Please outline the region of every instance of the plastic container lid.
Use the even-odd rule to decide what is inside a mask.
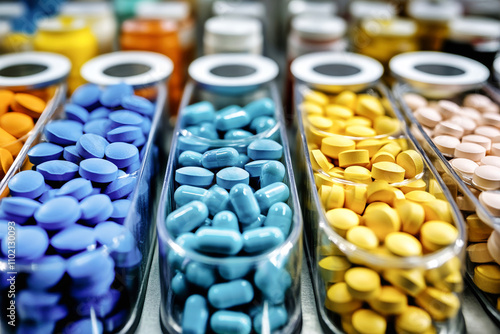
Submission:
[[[500,21],[493,19],[481,17],[461,17],[455,19],[449,23],[449,35],[452,40],[466,40],[468,41],[478,39],[500,39]]]
[[[390,3],[379,1],[354,1],[350,3],[349,11],[350,15],[354,21],[359,20],[365,18],[381,18],[390,19],[396,15],[396,10],[395,5]]]
[[[252,48],[256,45],[262,44],[262,24],[258,19],[246,17],[226,16],[220,16],[208,19],[205,24],[204,43],[211,46],[216,49],[221,49],[229,51],[246,50]]]
[[[259,55],[247,54],[215,54],[201,57],[192,62],[188,70],[191,78],[209,90],[217,91],[231,95],[245,93],[273,80],[278,74],[278,66],[273,60]]]
[[[265,18],[265,7],[263,3],[246,1],[241,2],[229,1],[215,1],[212,6],[212,10],[215,16],[221,16],[226,15],[239,16],[243,16],[259,18]]]
[[[73,18],[70,20],[62,20],[56,17],[57,18],[48,18],[38,21],[38,29],[41,31],[55,32],[66,31],[73,31],[82,29],[86,27],[87,25],[84,19],[80,18]]]
[[[164,2],[160,3],[154,2],[146,2],[137,2],[136,9],[136,13],[137,17],[142,18],[167,19],[182,20],[187,19],[190,15],[190,5],[186,2],[176,1]]]
[[[450,20],[462,14],[463,8],[462,4],[458,1],[450,0],[452,1],[416,1],[414,0],[409,2],[408,7],[408,12],[409,16],[419,20],[426,21],[443,21]]]
[[[90,60],[83,65],[80,71],[83,78],[89,82],[99,85],[106,86],[122,83],[125,83],[135,87],[148,86],[167,79],[173,71],[173,62],[167,57],[158,53],[142,51],[120,51],[106,54],[96,57]]]
[[[291,71],[295,78],[319,89],[331,92],[338,92],[347,89],[358,91],[372,85],[379,80],[383,73],[383,66],[377,61],[369,57],[353,53],[325,52],[302,55],[292,62],[291,67]]]
[[[436,98],[442,98],[479,87],[489,78],[489,71],[485,66],[478,62],[468,58],[452,54],[437,52],[410,52],[397,55],[391,59],[389,65],[391,71],[395,77],[409,84],[425,96]]]
[[[0,87],[5,87],[20,90],[45,87],[64,80],[68,75],[71,68],[71,62],[64,56],[57,54],[45,52],[25,52],[19,53],[8,54],[0,56]]]
[[[362,27],[364,31],[370,35],[379,36],[411,36],[417,33],[417,24],[412,20],[399,18],[385,22],[381,23],[370,19],[367,19],[362,22]]]
[[[297,32],[300,37],[311,40],[320,41],[335,39],[343,37],[346,31],[346,23],[342,18],[333,16],[320,16],[320,17],[309,14],[303,14],[293,18],[291,24],[293,30]]]
[[[113,14],[112,8],[110,3],[102,1],[96,1],[88,2],[78,1],[76,2],[66,2],[61,5],[60,13],[63,15],[86,16],[108,16]]]
[[[304,14],[324,15],[328,16],[337,14],[337,8],[336,3],[332,2],[319,2],[299,0],[291,0],[288,5],[288,11],[292,17],[293,16]]]

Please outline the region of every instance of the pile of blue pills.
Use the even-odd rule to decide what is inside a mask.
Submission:
[[[252,134],[244,145],[231,146],[232,140],[222,140],[227,146],[214,147],[201,140],[196,140],[189,136],[178,135],[174,172],[175,186],[173,197],[176,209],[167,216],[165,222],[167,230],[181,248],[215,259],[223,260],[219,266],[192,259],[187,255],[170,248],[167,259],[171,277],[170,287],[174,294],[175,308],[183,309],[180,320],[183,332],[200,334],[208,332],[221,333],[260,333],[268,324],[272,332],[288,323],[288,313],[285,304],[286,295],[292,285],[292,276],[285,267],[287,260],[277,266],[268,259],[258,262],[247,261],[251,258],[267,253],[284,243],[290,232],[293,220],[293,212],[287,203],[291,194],[286,179],[286,169],[283,163],[284,149],[278,140],[258,137]],[[226,118],[228,108],[215,112],[208,102],[201,102],[190,106],[181,112],[181,123],[200,129],[212,127],[213,123],[205,123],[210,120],[215,122],[215,128],[219,134],[226,129],[223,139],[231,130],[242,131],[217,125],[221,118],[228,122],[240,116]],[[255,116],[260,112],[271,115],[264,105],[272,106],[267,98],[253,102],[239,111],[251,110]],[[260,108],[247,108],[259,104]],[[198,135],[207,133],[203,130]]]
[[[19,321],[17,333],[99,333],[116,331],[127,320],[131,301],[126,289],[137,289],[137,282],[131,281],[133,271],[137,271],[142,258],[133,235],[123,224],[131,206],[155,107],[149,100],[135,95],[132,86],[119,84],[102,89],[92,83],[78,87],[64,108],[64,118],[50,121],[44,128],[45,140],[28,150],[29,161],[34,165],[32,170],[22,171],[12,177],[8,184],[11,196],[0,200],[0,226],[1,256],[6,259],[10,255],[9,228],[15,221],[15,238],[16,266],[28,265],[29,270],[18,270],[16,303]],[[0,289],[7,289],[6,280],[2,276]]]

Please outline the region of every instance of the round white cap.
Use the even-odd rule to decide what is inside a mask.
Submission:
[[[265,17],[265,7],[263,3],[257,2],[252,2],[246,1],[242,2],[228,1],[214,1],[212,8],[214,15],[219,16],[227,15],[244,16],[259,18]]]
[[[366,18],[384,18],[388,19],[394,17],[396,14],[396,10],[395,5],[386,2],[378,1],[352,1],[349,8],[351,18],[352,17],[355,20]]]
[[[455,39],[471,40],[476,38],[491,39],[500,39],[500,21],[493,19],[481,17],[461,17],[457,18],[450,22],[449,26],[450,30],[450,38]]]
[[[51,18],[47,18],[42,20],[38,22],[38,29],[45,31],[67,31],[78,30],[83,28],[87,25],[84,19],[75,17],[75,18],[71,20],[68,24],[60,19],[55,17]]]
[[[291,16],[295,16],[303,14],[323,15],[328,16],[335,15],[337,12],[337,8],[336,3],[332,2],[313,2],[301,0],[291,0],[288,5],[288,11]]]
[[[262,24],[257,18],[229,16],[219,16],[208,19],[205,24],[204,43],[216,49],[226,50],[227,52],[234,51],[245,50],[256,45],[261,45],[263,40],[262,33]]]
[[[428,21],[440,21],[449,20],[461,15],[462,15],[463,8],[462,4],[458,1],[452,0],[436,1],[418,0],[411,0],[408,5],[408,12],[409,16],[419,20]]]
[[[161,3],[155,2],[147,2],[138,2],[136,6],[136,13],[137,17],[143,18],[166,19],[183,20],[189,17],[190,13],[190,8],[187,2],[176,1],[162,2]]]
[[[113,15],[111,4],[107,2],[102,1],[98,1],[86,2],[78,1],[80,2],[66,2],[61,5],[60,13],[63,15],[86,16],[102,16]]]
[[[310,14],[303,14],[297,16],[292,19],[292,29],[298,33],[302,38],[319,41],[328,40],[339,38],[344,36],[346,31],[346,23],[342,18],[333,16],[314,16]]]

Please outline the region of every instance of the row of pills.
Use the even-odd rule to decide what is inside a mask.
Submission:
[[[36,120],[40,117],[46,106],[46,102],[40,98],[34,95],[26,93],[17,93],[4,89],[0,89],[0,179],[4,177],[14,160],[21,150],[27,137],[34,127]]]
[[[350,243],[379,257],[413,258],[437,252],[455,243],[459,233],[455,226],[449,203],[441,198],[438,183],[430,178],[429,185],[421,178],[424,173],[424,163],[418,152],[408,148],[408,140],[404,138],[397,139],[388,136],[399,131],[398,119],[387,116],[382,104],[376,97],[372,97],[382,109],[375,115],[370,115],[373,121],[382,116],[391,126],[385,131],[372,130],[373,139],[360,136],[332,134],[331,129],[318,138],[317,126],[309,121],[310,117],[305,106],[318,96],[327,96],[318,92],[304,95],[302,107],[306,137],[319,198],[329,225],[338,235]],[[319,261],[318,268],[326,289],[324,304],[327,309],[341,316],[341,326],[346,332],[367,333],[384,333],[392,328],[398,332],[413,331],[418,334],[435,330],[433,322],[454,318],[460,307],[460,301],[457,295],[462,289],[461,264],[456,256],[439,267],[430,270],[416,269],[392,269],[390,265],[375,264],[359,256],[347,254],[328,239],[322,230],[318,230],[317,256]],[[359,164],[346,167],[343,155],[362,150],[370,160],[360,160]],[[336,96],[328,97],[323,101],[339,101],[344,95],[357,96],[350,92],[342,92]],[[367,169],[353,178],[350,171],[353,167]],[[352,102],[351,110],[363,109],[355,103],[364,101],[359,99]],[[358,118],[353,112],[343,122]],[[385,157],[381,161],[373,160],[376,155]],[[346,159],[350,163],[356,159]]]
[[[123,224],[130,210],[135,189],[155,108],[153,103],[134,94],[133,88],[125,84],[118,84],[101,89],[91,83],[78,87],[64,108],[64,118],[50,121],[44,128],[44,140],[28,150],[28,158],[34,169],[20,172],[10,179],[8,185],[11,196],[0,201],[0,236],[2,258],[8,258],[11,249],[10,236],[15,231],[16,261],[35,265],[36,270],[27,271],[17,283],[21,288],[16,298],[19,311],[19,325],[21,332],[94,332],[99,333],[118,330],[128,318],[129,290],[136,285],[137,270],[142,258],[133,234]]]
[[[500,195],[491,191],[500,189],[500,107],[488,97],[481,94],[469,94],[464,97],[461,105],[449,100],[429,101],[420,95],[409,93],[404,96],[404,101],[413,112],[415,117],[444,156],[451,159],[450,164],[466,182],[483,191],[479,196],[479,201],[495,216],[500,216]]]
[[[261,333],[266,327],[273,331],[286,326],[293,316],[284,302],[290,298],[294,277],[299,274],[288,268],[289,258],[273,263],[270,258],[259,261],[247,260],[252,256],[266,253],[284,243],[292,229],[294,213],[288,204],[291,200],[284,162],[286,148],[281,145],[276,126],[274,101],[265,97],[243,107],[229,106],[217,111],[207,100],[187,106],[181,112],[180,125],[196,136],[178,136],[177,141],[174,178],[175,182],[174,201],[177,208],[166,217],[165,226],[178,245],[191,252],[206,255],[215,260],[220,259],[221,265],[205,263],[192,259],[193,255],[179,253],[173,249],[169,249],[168,260],[175,308],[182,309],[179,322],[184,332],[201,333],[212,331],[216,333]],[[217,142],[220,146],[209,145],[210,139],[225,138]],[[225,263],[224,261],[239,258],[238,262]],[[264,127],[252,127],[256,123],[264,123]],[[240,139],[246,139],[242,145]]]

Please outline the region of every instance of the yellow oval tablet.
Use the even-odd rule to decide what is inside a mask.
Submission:
[[[356,145],[356,149],[363,149],[368,150],[369,156],[370,158],[379,150],[382,145],[381,141],[377,139],[367,139],[359,141]]]
[[[321,92],[317,91],[309,90],[304,95],[304,101],[311,102],[321,106],[325,106],[329,103],[329,99],[327,95]]]
[[[398,215],[396,211],[387,205],[386,207],[382,206],[374,207],[370,209],[367,208],[363,216],[363,220],[366,226],[373,230],[379,239],[380,240],[384,240],[389,233],[395,232],[400,230],[400,220]]]
[[[311,164],[313,168],[313,170],[322,170],[326,172],[328,172],[332,167],[333,169],[333,165],[328,159],[321,151],[321,150],[316,149],[309,152],[311,152]]]
[[[322,131],[328,131],[333,124],[333,122],[329,119],[325,117],[313,115],[307,117],[307,119],[310,125]]]
[[[413,235],[417,234],[425,220],[425,212],[423,208],[420,204],[408,200],[404,200],[396,204],[396,209],[401,221],[402,227],[402,231],[409,233]]]
[[[351,166],[363,166],[369,163],[370,162],[369,157],[368,150],[358,149],[356,150],[350,150],[344,151],[339,154],[339,166],[345,168]]]
[[[359,225],[359,218],[357,214],[350,210],[345,208],[338,208],[330,210],[326,213],[326,217],[330,225],[340,236],[345,237],[348,229],[355,226]]]
[[[315,174],[314,172],[314,177],[317,189],[323,185],[326,185],[331,186],[334,184],[332,180],[327,176],[322,173],[316,172]]]
[[[355,108],[357,101],[357,96],[354,92],[347,90],[345,90],[333,98],[333,103],[343,106],[344,106],[352,110]]]
[[[307,115],[310,115],[323,116],[323,107],[316,103],[311,101],[303,101],[299,106],[299,110],[303,113]]]
[[[325,282],[333,282],[331,283],[339,282],[344,280],[344,276],[346,272],[351,266],[350,262],[344,257],[338,256],[328,256],[319,261],[319,267],[320,273],[322,277]]]
[[[329,210],[337,208],[343,208],[344,206],[345,196],[343,187],[337,184],[333,184],[330,191],[329,195],[326,201],[325,202],[325,210]]]
[[[332,188],[332,186],[328,185],[322,185],[318,187],[318,194],[323,205],[324,206],[326,206],[326,203],[330,194],[330,192]]]
[[[475,267],[474,272],[474,277],[473,279],[478,288],[485,292],[495,294],[500,294],[500,266],[497,264],[483,264]]]
[[[371,161],[372,165],[378,162],[388,162],[395,163],[395,156],[388,152],[378,151],[372,156]]]
[[[436,200],[428,201],[421,204],[425,212],[425,221],[436,220],[444,221],[450,223],[453,222],[451,213],[451,209],[450,204],[446,201],[438,199],[434,199]]]
[[[415,190],[417,191],[412,191],[405,194],[405,198],[416,203],[421,204],[432,201],[436,200],[435,196],[427,192],[419,190]]]
[[[355,298],[361,300],[368,300],[377,297],[380,292],[381,287],[381,283],[379,274],[375,271],[371,269],[362,267],[356,267],[348,270],[345,274],[344,278],[348,288],[349,293]]]
[[[365,209],[366,203],[366,187],[360,186],[347,186],[345,190],[345,207],[351,210],[360,215],[362,214]]]
[[[416,296],[415,300],[417,304],[429,313],[434,320],[441,321],[454,317],[457,313],[460,307],[460,302],[458,298],[454,293],[450,292],[443,291],[432,287],[428,287],[422,292]]]
[[[426,288],[426,283],[422,271],[418,269],[403,270],[401,269],[388,269],[383,272],[383,276],[385,280],[386,280],[396,287],[404,291],[410,295],[415,296],[417,295]]]
[[[344,169],[339,167],[333,167],[327,172],[330,176],[342,179],[344,179]]]
[[[429,314],[424,310],[418,307],[414,306],[409,306],[406,310],[396,318],[395,326],[397,333],[404,334],[424,334],[432,328],[432,320]]]
[[[358,100],[355,111],[357,115],[364,116],[372,120],[376,119],[378,116],[382,116],[386,113],[380,101],[377,97],[366,94],[358,94]]]
[[[346,126],[350,126],[357,125],[368,127],[372,127],[372,121],[369,119],[365,117],[361,116],[355,116],[346,121]]]
[[[426,189],[427,185],[425,181],[421,179],[419,179],[414,181],[413,181],[404,185],[399,187],[400,190],[405,194],[409,193],[409,192],[418,190],[419,191],[423,191]]]
[[[0,115],[2,115],[8,112],[9,110],[10,104],[12,103],[15,93],[9,90],[5,89],[0,89]]]
[[[423,168],[424,166],[422,158],[419,153],[414,150],[407,150],[398,154],[396,158],[396,163],[405,169],[405,178],[412,178],[419,174],[423,172]]]
[[[399,290],[391,286],[382,286],[380,294],[375,298],[369,301],[370,306],[379,313],[383,315],[395,315],[403,313],[407,309],[408,305],[408,300],[406,295]]]
[[[321,145],[321,150],[325,155],[338,160],[339,153],[344,151],[351,150],[355,149],[355,142],[352,140],[339,135],[333,135],[323,139]]]
[[[326,116],[332,118],[337,119],[337,118],[346,120],[350,118],[354,115],[354,112],[349,108],[341,105],[335,104],[330,104],[325,107],[325,112]]]
[[[423,246],[427,251],[432,252],[436,251],[453,243],[457,239],[458,235],[458,230],[452,225],[448,223],[441,221],[428,221],[422,225],[420,233],[420,239]]]
[[[0,128],[0,147],[1,147],[7,150],[11,153],[13,157],[16,157],[22,148],[23,144],[24,143],[20,140],[19,140],[6,131],[4,129]]]
[[[372,250],[378,247],[379,241],[375,234],[372,230],[365,226],[355,226],[348,230],[346,234],[346,239],[358,247],[368,250]]]
[[[394,232],[387,235],[384,241],[385,246],[395,255],[404,257],[413,256],[418,256],[422,254],[422,246],[419,241],[412,235],[405,232]]]
[[[372,177],[370,172],[367,168],[359,166],[349,166],[351,167],[347,167],[344,171],[344,179],[350,181],[358,183],[368,184],[372,182]]]
[[[358,125],[350,125],[345,128],[345,135],[347,136],[364,138],[365,137],[372,137],[376,136],[376,132],[372,128],[364,126]]]
[[[346,123],[344,120],[338,119],[332,119],[332,125],[329,130],[328,132],[334,134],[340,135],[344,135],[345,133]]]
[[[352,325],[356,333],[363,334],[381,334],[386,332],[387,325],[387,321],[384,317],[373,311],[365,309],[362,309],[355,312],[352,317]]]
[[[378,135],[385,134],[390,135],[395,133],[399,131],[400,127],[399,122],[397,119],[392,118],[388,116],[380,116],[375,118],[374,123],[374,129]]]
[[[466,219],[466,223],[468,228],[468,238],[469,242],[486,242],[490,236],[494,229],[479,219],[478,215],[474,213],[475,214],[468,215]]]
[[[384,180],[390,183],[395,183],[404,181],[405,170],[400,166],[391,162],[387,162],[377,162],[372,165],[372,177],[377,180]]]
[[[344,314],[353,312],[358,309],[362,307],[362,301],[357,300],[352,297],[348,291],[347,286],[345,282],[340,282],[333,285],[328,288],[326,297],[325,302],[325,307],[330,310],[339,314]]]

